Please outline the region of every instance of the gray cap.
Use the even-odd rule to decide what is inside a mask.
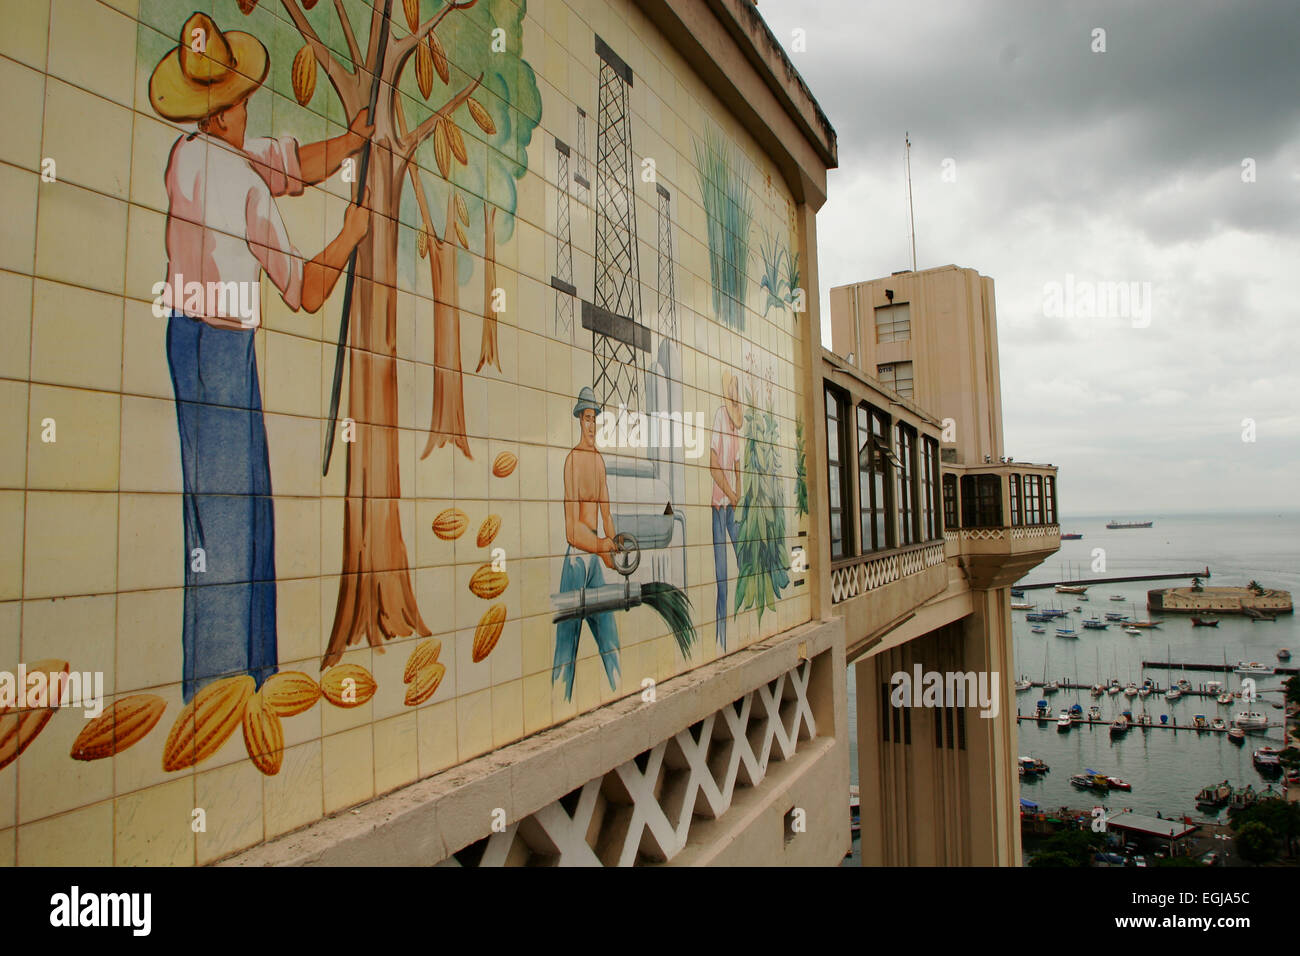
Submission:
[[[585,410],[590,409],[594,411],[598,414],[602,411],[602,407],[596,400],[594,390],[589,386],[584,386],[579,393],[578,399],[574,407],[573,414],[574,418],[581,418],[582,414]]]

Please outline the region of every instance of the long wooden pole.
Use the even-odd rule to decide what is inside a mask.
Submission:
[[[330,404],[328,429],[324,443],[322,475],[327,475],[330,464],[339,409],[344,360],[346,355],[357,255],[357,250],[354,246],[348,261]],[[380,24],[380,31],[367,117],[369,123],[374,125],[387,49],[393,0],[385,0],[384,14]],[[365,196],[371,153],[371,143],[368,139],[362,151],[356,195],[360,198]]]

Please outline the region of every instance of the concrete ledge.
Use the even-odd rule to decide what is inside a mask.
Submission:
[[[504,810],[507,824],[519,821],[725,706],[749,691],[794,668],[803,657],[811,658],[838,645],[843,660],[843,622],[836,619],[807,623],[657,685],[655,703],[642,702],[639,689],[633,695],[381,797],[225,859],[217,865],[254,866],[432,865],[490,833],[494,809]],[[821,734],[843,736],[848,727],[825,727]]]

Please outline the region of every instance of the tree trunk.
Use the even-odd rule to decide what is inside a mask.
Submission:
[[[443,241],[435,241],[429,257],[434,297],[435,363],[434,374],[434,392],[429,436],[420,458],[426,458],[432,450],[451,442],[464,453],[466,457],[472,459],[466,433],[460,348],[460,333],[456,263],[454,190],[449,190]]]
[[[491,364],[501,371],[497,345],[497,315],[493,305],[494,291],[496,287],[495,252],[495,240],[494,225],[496,208],[484,201],[485,246],[484,313],[480,358],[476,371],[481,371],[485,364]]]
[[[348,443],[342,567],[334,625],[321,670],[339,662],[344,650],[365,636],[371,646],[382,648],[384,639],[431,633],[422,620],[411,584],[408,555],[401,532],[399,511],[400,487],[396,329],[397,212],[401,183],[396,177],[392,152],[375,146],[372,153],[369,179],[372,209],[369,234],[358,248],[349,354],[348,416],[356,422],[356,441]]]

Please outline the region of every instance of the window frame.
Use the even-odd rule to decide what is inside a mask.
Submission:
[[[851,524],[847,521],[850,511],[847,452],[848,429],[852,427],[852,421],[847,421],[848,395],[827,383],[824,387],[825,406],[823,412],[826,418],[827,434],[827,478],[828,536],[832,561],[838,561],[854,556]],[[834,518],[837,511],[839,516],[840,532],[838,540],[834,531]],[[831,435],[832,403],[835,409],[835,436]],[[838,494],[832,483],[833,473],[838,479]],[[840,548],[837,553],[837,539]]]
[[[962,527],[969,528],[1002,527],[1002,518],[1001,479],[998,474],[966,474],[961,476],[962,508]]]
[[[942,507],[940,485],[939,442],[931,436],[921,436],[922,532],[922,540],[931,541],[942,537]]]
[[[900,420],[894,427],[895,453],[901,465],[897,474],[898,481],[897,510],[900,530],[899,545],[905,547],[919,542],[921,538],[919,488],[919,478],[917,464],[917,445],[918,433],[916,428]]]
[[[943,472],[941,480],[943,503],[943,530],[955,530],[960,528],[960,505],[957,476],[951,472]]]
[[[1035,526],[1043,524],[1042,476],[1027,474],[1024,478],[1024,500],[1025,524]]]
[[[910,302],[893,302],[885,306],[878,306],[873,309],[873,316],[876,344],[885,344],[897,342],[911,342]],[[890,316],[884,323],[888,328],[887,337],[882,337],[882,313]],[[897,316],[900,310],[906,311],[906,319],[900,320]],[[900,337],[899,329],[900,322],[906,322],[906,327]]]
[[[891,420],[889,414],[863,400],[855,408],[855,421],[857,432],[859,515],[859,549],[862,554],[890,550],[896,546],[897,536],[895,514],[895,498],[893,493],[894,469],[888,457]],[[871,453],[867,457],[867,469],[862,468],[863,453],[869,448]],[[870,526],[863,525],[865,515],[870,515]],[[864,495],[863,480],[865,476],[867,485]]]

